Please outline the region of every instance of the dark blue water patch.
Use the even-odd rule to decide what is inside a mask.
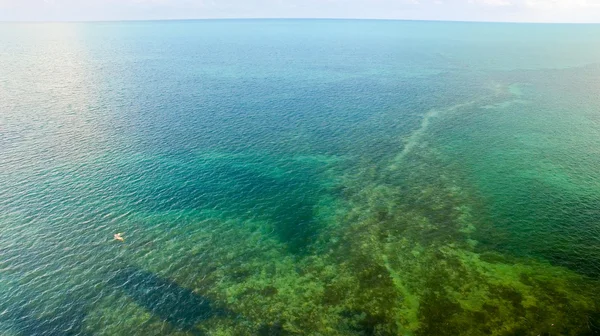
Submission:
[[[184,151],[210,150],[234,152],[249,151],[265,151],[283,154],[306,152],[334,155],[358,155],[372,157],[374,147],[379,155],[395,153],[402,137],[419,126],[422,115],[431,109],[459,102],[482,93],[484,86],[480,79],[462,75],[458,76],[442,75],[434,77],[403,79],[377,75],[367,75],[342,79],[331,82],[318,77],[298,78],[291,74],[280,79],[276,68],[263,77],[249,79],[243,74],[233,78],[197,75],[184,83],[163,78],[157,83],[143,79],[149,74],[147,70],[135,77],[138,82],[135,89],[140,91],[135,99],[143,98],[144,106],[120,114],[131,142],[146,152],[168,154]],[[188,91],[191,86],[195,92]]]
[[[293,251],[298,252],[306,247],[318,233],[320,223],[314,214],[320,197],[328,193],[328,188],[322,184],[326,180],[322,174],[325,169],[324,164],[316,162],[306,164],[291,158],[283,160],[263,155],[245,156],[239,157],[226,155],[221,158],[217,155],[211,158],[190,160],[191,157],[170,156],[150,161],[130,162],[120,169],[124,175],[115,178],[126,180],[120,185],[130,197],[129,202],[148,213],[158,213],[176,210],[196,210],[203,209],[216,210],[226,217],[266,220],[273,224],[275,234]]]
[[[49,302],[44,302],[35,304],[27,300],[27,297],[22,297],[21,300],[9,302],[5,299],[11,295],[0,292],[0,294],[4,299],[0,304],[0,310],[4,311],[0,316],[0,322],[9,326],[11,331],[21,335],[34,336],[80,336],[87,335],[84,329],[84,323],[86,315],[86,303],[74,296],[69,295],[64,299],[63,303],[49,310],[52,313],[44,312]],[[26,295],[34,300],[36,292],[30,292]]]
[[[139,305],[179,329],[199,334],[194,328],[199,323],[213,317],[231,314],[224,309],[217,307],[206,297],[199,295],[188,289],[184,288],[169,280],[160,277],[152,273],[130,266],[118,270],[115,276],[110,280],[110,284],[133,300]]]

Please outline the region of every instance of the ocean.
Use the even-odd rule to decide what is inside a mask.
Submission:
[[[600,57],[600,25],[516,24],[355,20],[203,20],[187,21],[64,23],[0,23],[0,335],[26,335],[600,335]],[[112,238],[120,232],[125,241]]]

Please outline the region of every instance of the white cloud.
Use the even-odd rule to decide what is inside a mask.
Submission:
[[[510,6],[514,4],[509,0],[469,0],[469,3],[474,4],[479,4],[488,6],[499,7]]]
[[[600,0],[526,0],[525,5],[530,8],[543,10],[566,9],[573,9],[596,8],[600,8]]]

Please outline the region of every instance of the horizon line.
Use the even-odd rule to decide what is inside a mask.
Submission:
[[[249,21],[256,20],[316,20],[325,21],[329,20],[350,21],[390,21],[413,22],[428,22],[451,23],[472,23],[505,24],[525,24],[548,25],[600,25],[600,22],[564,22],[560,21],[556,22],[548,21],[489,21],[467,20],[448,20],[426,19],[412,19],[390,18],[355,18],[333,17],[239,17],[224,17],[220,18],[172,18],[150,19],[142,19],[88,20],[0,20],[0,24],[21,24],[66,23],[117,23],[140,22],[166,22],[189,21],[241,21],[245,20]]]

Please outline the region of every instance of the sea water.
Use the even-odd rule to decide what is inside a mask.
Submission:
[[[336,20],[209,20],[193,21],[88,23],[0,24],[0,334],[9,335],[600,335],[600,95],[600,26]],[[125,242],[112,240],[115,233],[122,233]]]

